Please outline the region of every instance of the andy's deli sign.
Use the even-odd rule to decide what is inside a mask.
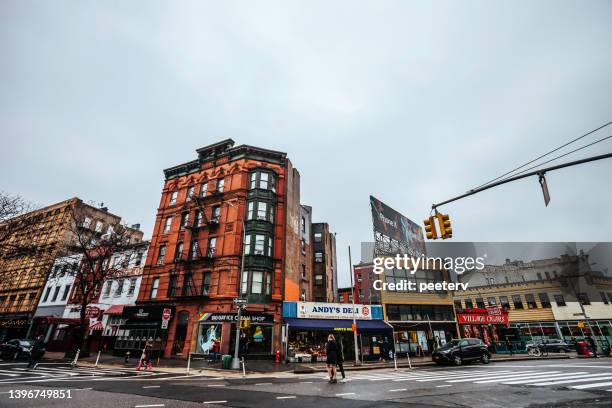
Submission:
[[[349,319],[370,320],[372,319],[371,307],[368,305],[352,305],[348,304],[330,303],[304,302],[297,302],[297,318],[330,319]]]

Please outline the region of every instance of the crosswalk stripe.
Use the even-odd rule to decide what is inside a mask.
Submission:
[[[507,371],[493,371],[479,372],[459,373],[443,375],[431,375],[415,377],[411,377],[399,378],[392,381],[407,381],[411,380],[422,381],[432,381],[448,379],[457,378],[461,378],[467,376],[480,376],[491,375],[495,373],[509,373],[512,371]]]
[[[567,373],[568,372],[560,374],[546,376],[546,381],[550,380],[551,383],[558,381],[569,380],[578,378],[591,377],[603,376],[607,374],[590,374],[587,372],[577,372]],[[542,383],[543,379],[530,379],[526,380],[515,380],[502,383],[506,385],[526,384],[535,383]]]
[[[586,384],[582,385],[572,386],[569,388],[576,389],[586,389],[591,388],[606,387],[612,385],[612,382],[605,382],[603,383]],[[608,377],[611,378],[612,378],[612,377]]]
[[[434,378],[421,379],[417,379],[418,382],[426,382],[444,380],[450,381],[454,381],[458,379],[466,378],[475,379],[485,378],[489,378],[494,375],[509,375],[512,371],[504,371],[500,372],[495,373],[497,374],[491,373],[486,373],[474,375],[470,374],[465,374],[453,376],[449,376]],[[529,374],[532,371],[528,371]]]
[[[469,378],[471,377],[466,378],[446,380],[446,382],[453,383],[467,382],[470,381],[484,380],[499,379],[497,378],[504,379],[518,377],[523,376],[541,374],[534,371],[527,371],[523,372],[519,372],[512,374],[502,374],[490,375],[485,377],[481,376],[481,378]],[[552,373],[558,373],[556,371]]]
[[[537,383],[531,385],[537,386],[558,385],[575,383],[580,382],[584,382],[604,380],[612,379],[612,376],[606,373],[607,374],[599,374],[599,376],[594,378],[585,378],[573,379],[558,381],[546,381]]]
[[[481,380],[474,382],[477,384],[485,384],[489,383],[502,382],[508,379],[512,380],[513,379],[518,380],[541,379],[544,374],[547,378],[549,375],[562,374],[562,373],[558,371],[552,372],[544,372],[546,373],[536,372],[531,374],[525,375],[519,374],[521,375],[511,375],[507,376]]]

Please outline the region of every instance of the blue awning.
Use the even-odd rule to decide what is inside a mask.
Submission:
[[[315,330],[328,331],[333,331],[336,329],[351,329],[353,321],[348,319],[314,319],[292,318],[284,318],[284,322],[289,325],[289,329]],[[357,320],[357,331],[392,331],[392,327],[382,320]]]

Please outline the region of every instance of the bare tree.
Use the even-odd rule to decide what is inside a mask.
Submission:
[[[57,278],[59,273],[67,273],[74,276],[74,291],[71,301],[79,306],[79,329],[76,334],[75,340],[78,348],[83,349],[88,329],[87,305],[95,302],[105,281],[111,279],[122,278],[126,273],[125,260],[121,258],[134,256],[134,249],[140,241],[142,235],[140,231],[128,227],[110,215],[102,228],[98,224],[92,225],[91,212],[85,207],[74,206],[70,211],[69,232],[71,236],[67,240],[62,252],[80,257],[81,261],[78,267],[71,265],[65,268],[59,265],[50,272],[49,279]],[[74,259],[66,258],[71,264]]]
[[[0,259],[7,257],[23,255],[36,252],[40,249],[33,245],[31,240],[19,240],[18,235],[30,232],[38,223],[40,219],[40,215],[35,213],[30,213],[35,209],[33,205],[18,195],[10,195],[4,192],[0,191]]]

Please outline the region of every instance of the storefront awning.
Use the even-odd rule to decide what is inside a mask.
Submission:
[[[316,330],[329,331],[333,331],[336,329],[351,329],[353,321],[346,319],[313,319],[291,318],[284,318],[284,322],[289,325],[290,329]],[[366,330],[391,331],[392,327],[382,320],[357,320],[357,331]]]
[[[104,311],[104,314],[107,315],[121,315],[123,312],[125,305],[112,305],[111,307]]]

